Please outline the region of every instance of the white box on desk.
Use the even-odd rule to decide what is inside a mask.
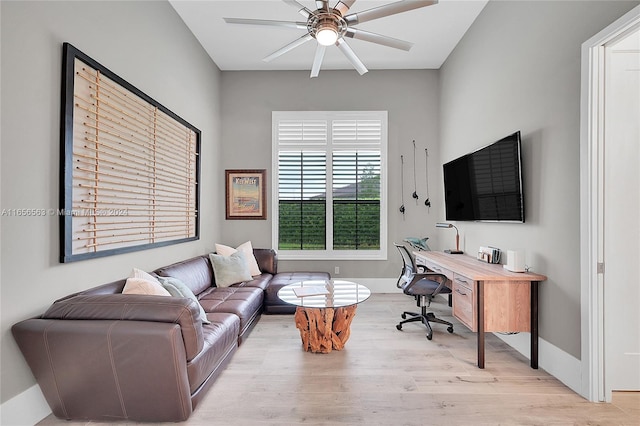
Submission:
[[[524,253],[519,250],[513,251],[515,250],[507,250],[507,257],[506,264],[504,264],[504,268],[510,271],[515,272],[525,272],[525,268]]]

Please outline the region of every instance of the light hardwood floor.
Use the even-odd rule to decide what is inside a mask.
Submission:
[[[427,341],[423,327],[416,323],[405,325],[402,332],[395,328],[403,310],[418,310],[412,299],[402,294],[375,294],[359,307],[353,322],[351,336],[344,350],[325,354],[306,353],[301,350],[299,334],[290,315],[263,315],[256,327],[234,356],[230,364],[214,384],[185,425],[464,425],[640,425],[640,393],[617,394],[613,404],[589,403],[543,370],[534,370],[529,367],[528,360],[493,335],[486,335],[486,369],[476,368],[476,336],[455,320],[445,302],[432,304],[430,310],[454,323],[455,334],[446,333],[446,326],[434,325],[433,341]],[[79,425],[96,423],[61,421],[49,415],[40,425]]]

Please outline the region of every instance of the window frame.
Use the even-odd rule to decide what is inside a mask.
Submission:
[[[285,120],[327,120],[327,141],[326,146],[312,145],[295,149],[314,151],[324,150],[326,154],[326,168],[327,172],[326,191],[326,250],[278,250],[279,258],[285,260],[387,260],[388,230],[388,124],[388,111],[272,111],[272,187],[271,196],[272,226],[272,246],[277,248],[279,243],[279,157],[280,151],[292,150],[290,146],[280,146],[278,135],[278,122]],[[333,164],[333,153],[340,151],[368,150],[380,150],[380,250],[333,250],[333,178],[332,174]],[[343,143],[332,144],[332,124],[333,120],[379,120],[381,124],[381,133],[380,142],[375,144],[360,144],[356,146]]]

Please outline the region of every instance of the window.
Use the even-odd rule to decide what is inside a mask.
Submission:
[[[282,259],[386,259],[386,183],[387,113],[378,111],[356,112],[273,112],[273,131],[273,241]]]

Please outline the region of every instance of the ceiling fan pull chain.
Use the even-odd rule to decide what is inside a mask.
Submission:
[[[399,209],[399,210],[403,215],[403,219],[404,217],[405,212],[404,197],[404,158],[402,154],[401,157],[401,203],[402,203]]]
[[[427,195],[425,196],[427,197],[424,203],[428,210],[431,206],[430,198],[429,193],[429,188],[428,167],[428,150],[429,149],[425,148],[425,171],[426,191]]]
[[[416,166],[416,144],[414,139],[413,141],[413,170],[414,190],[412,197],[416,200],[416,204],[417,206],[419,195],[418,197],[417,190],[417,182],[416,173],[417,175]]]

